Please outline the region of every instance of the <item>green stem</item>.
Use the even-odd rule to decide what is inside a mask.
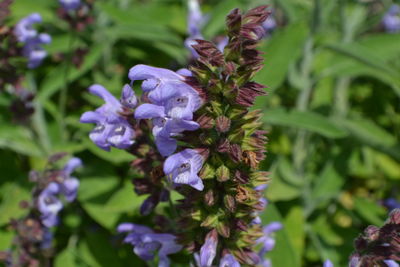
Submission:
[[[38,98],[35,98],[33,103],[35,110],[32,117],[32,126],[31,128],[33,133],[37,138],[41,149],[44,155],[46,156],[50,154],[51,148],[50,137],[49,139],[44,112],[43,107]],[[37,89],[33,73],[30,71],[26,75],[29,86],[31,88],[32,92],[36,93]]]
[[[75,33],[73,29],[71,29],[71,32],[68,44],[67,58],[66,65],[64,71],[63,83],[64,85],[60,91],[59,100],[60,125],[60,132],[61,138],[63,142],[67,141],[68,137],[66,131],[65,114],[66,116],[66,108],[68,92],[69,80],[69,75],[72,63],[72,50],[73,44],[76,38]]]

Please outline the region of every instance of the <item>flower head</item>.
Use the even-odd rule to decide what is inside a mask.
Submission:
[[[103,99],[106,102],[102,106],[94,111],[85,112],[80,118],[80,122],[85,123],[95,123],[96,126],[89,135],[90,139],[99,147],[107,151],[109,150],[111,146],[122,149],[128,149],[134,142],[135,133],[126,118],[119,114],[123,111],[123,107],[133,107],[136,102],[134,94],[132,90],[129,86],[125,86],[122,93],[122,104],[101,85],[93,85],[89,88],[89,92]]]
[[[58,224],[58,215],[59,211],[64,207],[60,200],[56,197],[60,192],[60,187],[58,183],[52,182],[42,191],[38,198],[38,208],[42,215],[41,218],[42,222],[46,227],[50,227],[54,226]]]
[[[225,256],[223,256],[220,262],[219,267],[240,267],[240,265],[238,261],[237,261],[233,255],[228,253],[229,254],[225,254]]]
[[[324,262],[323,267],[334,267],[333,263],[328,259]]]
[[[47,34],[43,33],[39,34],[33,27],[33,24],[40,23],[42,19],[39,13],[34,13],[22,19],[16,24],[15,28],[14,33],[18,40],[20,42],[24,43],[23,51],[23,55],[28,59],[28,68],[35,68],[39,66],[43,60],[47,55],[47,53],[42,47],[43,44],[47,44],[51,42],[51,37]]]
[[[65,196],[65,197],[68,202],[72,202],[76,198],[77,192],[79,185],[79,181],[76,177],[71,177],[72,172],[77,168],[82,166],[82,162],[79,158],[75,157],[70,159],[64,167],[63,171],[64,175],[64,180],[61,184],[61,191]]]
[[[396,33],[400,31],[400,5],[394,4],[389,8],[389,9],[382,19],[382,23],[386,31],[390,33]]]
[[[79,0],[59,0],[59,2],[64,9],[69,10],[75,10],[79,8],[81,4],[81,1]]]
[[[191,149],[185,149],[185,150],[170,156],[167,158],[164,164],[164,173],[171,178],[174,183],[183,184],[187,184],[200,191],[202,191],[204,187],[203,183],[200,177],[197,175],[201,168],[203,164],[203,159],[201,155],[195,150]]]
[[[128,223],[123,223],[118,226],[117,231],[121,233],[127,232],[128,233],[123,242],[128,243],[134,246],[134,253],[144,260],[153,260],[155,256],[158,252],[159,260],[159,267],[167,267],[171,264],[167,255],[175,253],[182,249],[182,247],[176,243],[176,237],[170,234],[154,233],[149,227]]]
[[[281,229],[282,229],[283,225],[281,223],[277,222],[273,222],[263,227],[263,233],[264,235],[257,240],[257,243],[262,244],[261,251],[260,249],[259,255],[262,259],[265,254],[273,249],[275,245],[275,241],[271,235],[275,232]]]
[[[218,242],[218,234],[216,230],[214,229],[209,232],[206,237],[203,245],[200,250],[200,267],[211,267],[214,259],[216,255],[216,250]]]

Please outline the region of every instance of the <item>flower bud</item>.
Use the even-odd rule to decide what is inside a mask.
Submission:
[[[234,197],[230,195],[225,195],[224,198],[224,204],[227,209],[232,213],[234,213],[236,209],[236,202]]]
[[[216,128],[218,132],[224,133],[229,131],[231,122],[230,119],[224,116],[219,116],[216,120]]]
[[[230,174],[229,169],[225,166],[223,165],[217,168],[216,173],[215,172],[218,181],[220,182],[224,182],[230,179]]]

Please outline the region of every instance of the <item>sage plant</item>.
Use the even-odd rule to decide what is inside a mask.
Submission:
[[[92,141],[102,149],[108,150],[112,147],[126,150],[137,157],[132,163],[137,172],[143,174],[144,178],[134,178],[135,193],[149,196],[141,206],[142,215],[151,215],[157,222],[155,228],[129,223],[121,223],[116,231],[126,235],[124,242],[133,245],[135,254],[144,260],[151,261],[158,259],[158,266],[170,266],[169,255],[184,249],[194,255],[192,264],[203,267],[216,266],[269,266],[270,262],[264,259],[265,254],[274,247],[273,233],[281,228],[282,224],[275,222],[263,228],[259,215],[267,205],[263,195],[268,179],[268,173],[259,170],[259,164],[265,158],[266,132],[261,129],[260,110],[251,110],[256,97],[265,94],[264,86],[253,81],[253,77],[263,66],[263,58],[256,48],[259,41],[265,34],[263,24],[268,17],[267,6],[261,6],[242,14],[236,8],[226,18],[228,41],[222,52],[210,41],[196,39],[192,47],[198,56],[189,69],[182,69],[176,72],[166,69],[143,65],[137,65],[131,68],[128,75],[132,86],[125,85],[119,101],[100,85],[93,85],[88,90],[103,99],[106,103],[96,110],[83,113],[80,122],[97,124],[90,134]],[[154,214],[156,205],[163,201],[169,201],[170,218]],[[143,94],[137,99],[132,89],[139,80]],[[172,190],[178,192],[181,197],[176,203],[169,196]]]

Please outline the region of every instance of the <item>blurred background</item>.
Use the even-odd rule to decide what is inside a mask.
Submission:
[[[263,110],[265,127],[269,132],[268,156],[261,168],[271,172],[271,182],[266,193],[269,203],[262,217],[263,222],[281,221],[285,227],[276,234],[276,247],[269,255],[275,267],[318,266],[328,258],[337,266],[345,266],[353,249],[353,240],[368,225],[382,225],[390,209],[398,206],[400,183],[400,7],[390,0],[275,0],[200,0],[202,10],[207,19],[201,31],[205,39],[217,41],[223,38],[225,15],[236,6],[244,10],[263,4],[270,4],[271,14],[266,35],[260,47],[265,54],[265,66],[256,77],[257,82],[267,85],[268,95],[257,100],[256,108]],[[137,174],[128,168],[133,156],[123,151],[114,149],[110,152],[101,151],[87,138],[92,126],[78,123],[82,113],[100,105],[101,101],[87,92],[87,87],[94,83],[102,84],[116,96],[120,95],[122,86],[129,81],[127,76],[129,68],[140,63],[176,70],[186,66],[190,60],[190,53],[184,45],[187,34],[187,2],[183,0],[106,0],[86,1],[91,4],[84,30],[72,31],[67,19],[58,12],[58,2],[54,0],[14,0],[6,25],[12,25],[32,12],[39,12],[44,18],[40,28],[51,35],[53,42],[44,48],[49,54],[41,68],[22,72],[25,89],[34,94],[32,105],[34,109],[28,120],[21,118],[15,96],[6,89],[0,91],[0,251],[10,248],[13,233],[7,225],[11,218],[22,216],[25,211],[19,207],[19,201],[28,199],[32,186],[27,177],[31,169],[41,170],[45,167],[47,156],[57,152],[68,152],[82,159],[85,167],[76,175],[81,181],[77,202],[63,212],[63,223],[56,231],[58,255],[54,266],[144,266],[127,246],[115,245],[115,226],[122,221],[142,222],[148,220],[139,215],[138,208],[144,199],[133,194],[130,179]]]

